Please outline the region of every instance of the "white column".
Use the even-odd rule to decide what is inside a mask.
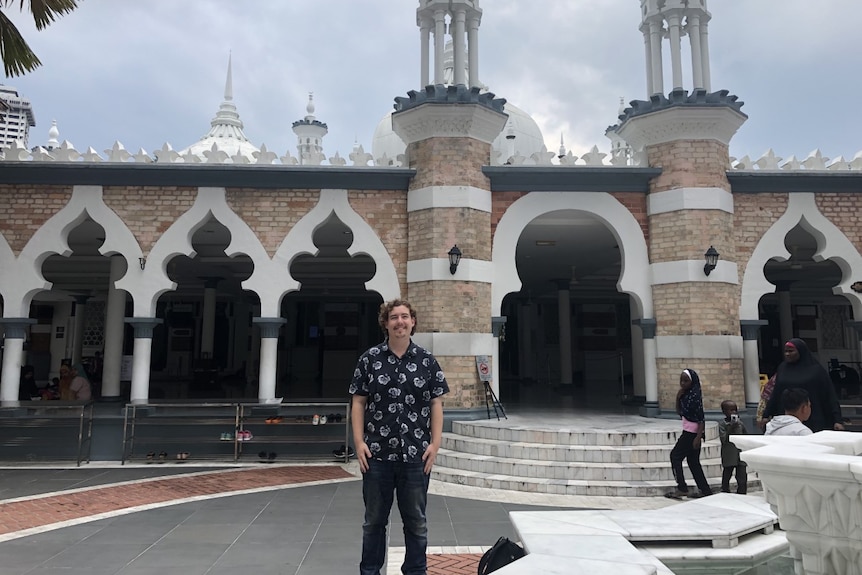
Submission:
[[[645,60],[645,65],[648,96],[654,94],[653,83],[652,56],[651,41],[651,37],[648,24],[646,24],[641,26],[641,30],[644,38]]]
[[[700,38],[701,60],[701,64],[703,79],[703,87],[707,92],[711,92],[711,83],[710,64],[708,38],[708,24],[704,22],[700,27],[701,33]]]
[[[741,320],[740,323],[743,340],[743,366],[745,401],[747,408],[756,410],[760,399],[760,378],[758,337],[760,327],[767,324],[767,320]]]
[[[559,334],[560,356],[560,384],[573,384],[572,375],[572,349],[571,326],[571,314],[570,293],[567,280],[561,280],[559,284],[558,295],[558,312]]]
[[[135,330],[135,344],[132,359],[132,383],[131,402],[145,403],[150,397],[150,360],[153,348],[153,329],[163,321],[154,317],[131,317],[126,320]]]
[[[219,280],[216,278],[207,278],[205,284],[203,300],[201,337],[201,345],[200,350],[202,358],[212,359],[214,346],[214,334],[216,303],[216,286]]]
[[[632,366],[633,394],[636,396],[646,397],[644,371],[644,340],[640,329],[631,329]]]
[[[23,363],[23,349],[30,325],[35,324],[37,320],[28,318],[2,318],[0,322],[0,326],[4,333],[4,347],[2,367],[0,374],[0,402],[18,401],[21,370]]]
[[[430,22],[426,19],[423,18],[421,23],[420,32],[420,53],[421,59],[420,84],[420,88],[423,88],[429,84],[430,56]]]
[[[644,378],[645,402],[642,415],[651,416],[659,415],[658,392],[657,365],[656,361],[657,353],[655,340],[656,326],[656,320],[652,318],[633,319],[632,324],[639,327],[643,341],[643,366]]]
[[[668,22],[670,38],[670,48],[672,68],[672,86],[674,90],[683,89],[682,68],[680,18],[679,13],[673,13],[668,15]]]
[[[699,17],[695,15],[690,15],[687,20],[688,34],[690,41],[692,68],[692,73],[694,89],[704,89],[703,74],[703,64],[701,50],[701,35],[700,30]]]
[[[479,75],[479,39],[478,32],[480,21],[479,16],[471,16],[468,20],[468,52],[469,66],[468,73],[470,86],[481,86]]]
[[[434,84],[444,84],[444,59],[445,37],[445,12],[439,9],[435,14],[434,49]]]
[[[663,93],[662,46],[662,21],[658,19],[649,20],[652,77],[651,75],[651,82],[649,82],[650,92],[649,96],[657,94]]]
[[[505,326],[507,318],[504,316],[496,316],[492,318],[492,333],[494,342],[492,348],[492,378],[491,385],[492,389],[499,399],[500,394],[499,389],[499,380],[500,337],[505,331]]]
[[[124,329],[124,321],[126,297],[125,291],[116,289],[114,284],[124,275],[124,257],[115,254],[110,261],[110,272],[105,315],[105,338],[101,392],[103,399],[108,398],[118,399],[121,395],[120,382],[120,375],[123,351]]]
[[[79,364],[82,358],[83,338],[86,315],[86,307],[89,296],[75,296],[75,312],[73,328],[71,358],[73,366]]]
[[[519,364],[519,373],[522,378],[529,378],[536,379],[534,359],[534,353],[535,343],[531,339],[532,313],[532,306],[526,303],[518,306],[519,313],[518,320],[518,342]]]
[[[778,301],[779,307],[779,320],[780,324],[779,329],[782,350],[785,343],[793,337],[792,313],[791,302],[791,296],[788,284],[777,286]]]
[[[453,39],[454,77],[454,84],[466,85],[466,69],[465,65],[466,61],[465,38],[465,25],[466,13],[462,8],[455,12],[452,23],[454,30],[452,33]]]
[[[277,357],[279,328],[287,322],[284,318],[264,318],[253,318],[253,323],[259,326],[261,335],[260,350],[260,363],[258,387],[258,397],[261,402],[275,397],[277,373]]]

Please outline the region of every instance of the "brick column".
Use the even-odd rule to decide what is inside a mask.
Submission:
[[[619,133],[632,147],[645,151],[650,167],[659,167],[663,172],[651,182],[648,198],[649,244],[656,330],[656,366],[658,381],[658,403],[663,410],[673,409],[680,371],[688,366],[699,372],[704,386],[704,401],[707,408],[717,409],[723,399],[732,399],[742,406],[745,402],[743,367],[743,348],[739,319],[739,276],[737,268],[733,220],[733,199],[726,173],[730,166],[728,147],[731,137],[746,119],[735,97],[723,92],[708,94],[700,90],[689,96],[679,89],[666,98],[658,94],[648,102],[639,102],[627,111]],[[711,245],[721,254],[718,266],[707,275],[704,269],[704,254]]]
[[[475,355],[497,356],[491,326],[491,208],[490,183],[481,168],[490,163],[491,143],[504,127],[507,117],[502,111],[504,101],[463,86],[444,87],[437,85],[419,93],[411,92],[409,98],[398,98],[393,121],[393,129],[407,144],[408,165],[417,172],[408,190],[408,232],[407,297],[417,310],[418,322],[415,341],[431,350],[441,363],[450,386],[450,394],[445,399],[447,408],[476,408],[484,404],[484,390],[476,371]],[[464,256],[455,274],[450,273],[447,253],[456,243]]]

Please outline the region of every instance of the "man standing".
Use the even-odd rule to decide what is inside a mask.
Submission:
[[[442,440],[443,418],[442,396],[449,391],[445,377],[437,361],[430,352],[412,342],[411,337],[415,332],[417,314],[406,300],[395,299],[381,305],[378,321],[386,336],[385,342],[369,349],[359,358],[349,390],[353,398],[351,411],[353,435],[357,458],[363,475],[363,496],[365,507],[360,575],[380,575],[386,552],[386,530],[394,493],[397,497],[404,529],[406,552],[401,570],[404,575],[426,575],[427,522],[425,513],[430,473]]]

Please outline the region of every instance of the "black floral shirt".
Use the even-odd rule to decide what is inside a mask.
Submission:
[[[407,351],[401,359],[389,350],[388,341],[371,348],[359,358],[349,390],[352,395],[367,396],[364,439],[374,459],[410,463],[419,462],[430,441],[431,400],[448,393],[449,389],[444,374],[437,361],[430,352],[410,341]]]

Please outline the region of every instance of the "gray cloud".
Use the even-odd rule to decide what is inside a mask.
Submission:
[[[44,143],[51,119],[57,119],[63,139],[69,139],[79,150],[92,146],[101,152],[118,139],[130,149],[157,149],[167,140],[178,150],[205,134],[222,98],[228,53],[232,52],[234,97],[249,139],[281,154],[296,147],[290,123],[304,116],[308,91],[314,91],[318,118],[331,129],[324,143],[327,155],[348,155],[355,138],[369,150],[376,122],[391,108],[393,98],[419,86],[419,35],[415,23],[416,2],[406,0],[267,1],[243,3],[215,0],[154,1],[148,3],[84,0],[79,9],[41,33],[15,18],[45,65],[35,73],[6,81],[32,100],[38,123],[30,143]],[[726,88],[746,102],[743,109],[750,117],[731,144],[732,155],[756,157],[772,146],[779,156],[803,156],[820,147],[826,156],[852,156],[862,149],[862,121],[854,111],[862,41],[855,28],[862,19],[862,4],[856,0],[833,0],[815,5],[803,0],[719,0],[711,3],[710,43],[713,89]],[[643,47],[637,2],[630,0],[551,0],[537,4],[511,0],[486,0],[480,36],[480,79],[496,93],[533,115],[543,130],[549,150],[558,148],[561,132],[570,148],[582,153],[594,143],[606,151],[605,127],[615,122],[620,97],[639,99],[646,97]]]

